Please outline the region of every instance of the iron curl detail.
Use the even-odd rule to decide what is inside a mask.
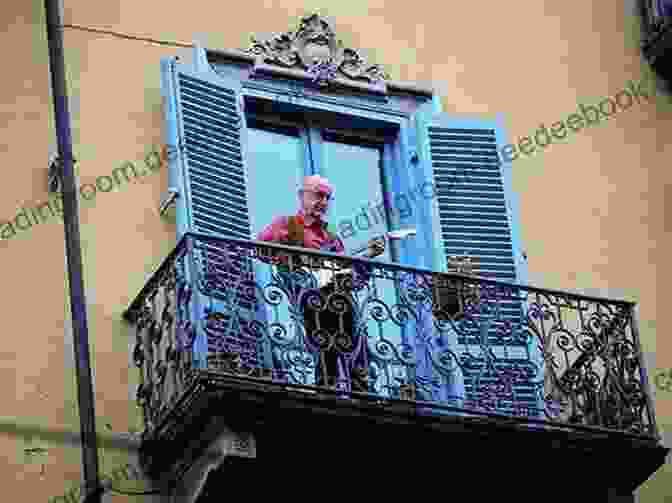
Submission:
[[[423,400],[422,407],[451,405],[474,415],[486,410],[509,415],[655,435],[655,423],[631,304],[499,282],[470,275],[436,272],[399,265],[366,261],[367,274],[344,274],[359,259],[266,244],[223,238],[191,236],[192,246],[182,245],[149,281],[131,308],[137,334],[131,355],[142,376],[137,398],[149,425],[155,424],[174,404],[179,393],[203,371],[268,378],[276,384],[297,383],[321,388],[327,381],[320,381],[319,366],[327,373],[339,368],[343,397],[349,394],[347,379],[358,384],[360,390],[386,399]],[[333,274],[330,287],[324,284],[325,270]],[[288,257],[287,264],[273,261],[275,256]]]

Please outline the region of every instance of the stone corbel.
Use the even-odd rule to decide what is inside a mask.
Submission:
[[[203,490],[210,472],[219,468],[228,457],[256,458],[256,442],[254,436],[248,432],[235,432],[226,426],[223,431],[211,442],[205,450],[193,463],[184,475],[180,483],[172,496],[171,503],[195,503]],[[220,417],[212,422],[222,421]]]

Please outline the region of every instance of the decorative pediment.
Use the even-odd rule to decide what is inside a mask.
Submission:
[[[328,22],[316,13],[302,18],[297,31],[277,35],[267,40],[259,40],[253,36],[250,48],[245,51],[255,56],[264,63],[278,65],[283,67],[308,71],[314,76],[314,81],[320,85],[327,85],[336,78],[342,78],[374,84],[390,79],[380,65],[367,65],[356,49],[344,48],[341,41],[337,40],[334,32]]]

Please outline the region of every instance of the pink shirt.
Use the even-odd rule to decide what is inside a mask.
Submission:
[[[344,253],[345,249],[341,239],[337,237],[332,241],[329,240],[329,236],[325,230],[326,224],[315,220],[311,224],[304,227],[304,247],[309,248],[328,251],[336,253]],[[280,242],[288,239],[289,232],[288,225],[289,218],[285,216],[274,217],[272,222],[263,229],[257,236],[256,240],[265,241]],[[299,223],[304,223],[303,216],[301,210],[297,215]]]

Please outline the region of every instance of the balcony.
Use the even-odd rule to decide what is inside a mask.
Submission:
[[[224,429],[252,434],[257,446],[257,458],[233,462],[220,476],[270,495],[292,480],[301,485],[287,491],[328,486],[333,494],[351,494],[348,484],[334,484],[337,475],[347,482],[359,477],[372,483],[360,494],[417,494],[418,488],[445,482],[476,488],[479,495],[515,495],[518,501],[537,500],[542,490],[576,499],[578,486],[585,498],[604,496],[610,489],[629,494],[663,464],[667,450],[660,445],[632,304],[494,281],[460,274],[444,273],[267,243],[187,234],[153,275],[124,315],[136,327],[133,357],[142,377],[136,396],[144,414],[142,458],[148,472],[168,484],[178,479]]]

